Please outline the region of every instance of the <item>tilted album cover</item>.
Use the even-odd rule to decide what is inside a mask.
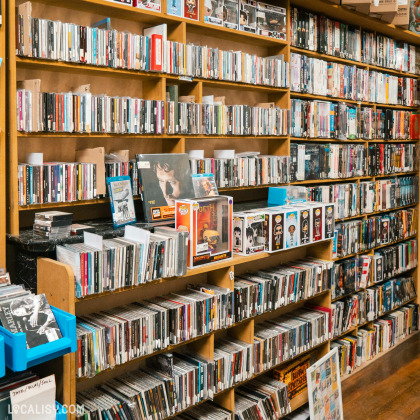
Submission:
[[[190,198],[195,197],[192,181],[189,160],[187,154],[145,154],[141,155],[136,155],[138,170],[138,178],[141,186],[141,190],[144,218],[146,222],[152,222],[167,219],[173,219],[175,216],[175,200]]]
[[[28,295],[21,299],[16,299],[6,302],[0,303],[0,319],[3,327],[13,333],[21,332],[26,333],[26,340],[28,349],[50,342],[57,340],[62,337],[61,332],[54,315],[50,307],[44,294],[39,295]]]

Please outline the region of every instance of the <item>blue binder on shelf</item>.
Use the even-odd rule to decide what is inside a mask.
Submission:
[[[51,306],[53,312],[63,337],[55,341],[40,345],[31,349],[27,349],[26,342],[26,337],[25,333],[21,333],[13,334],[0,325],[0,335],[4,340],[4,351],[5,363],[7,367],[14,371],[22,371],[34,366],[56,358],[68,353],[76,352],[77,348],[76,325],[76,317],[55,307]]]
[[[56,410],[57,408],[56,416],[56,420],[67,420],[67,411],[60,403],[56,402]]]

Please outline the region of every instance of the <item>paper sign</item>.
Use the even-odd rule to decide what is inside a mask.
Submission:
[[[13,420],[56,420],[55,397],[56,391],[55,376],[51,374],[51,376],[32,382],[21,387],[10,391],[10,395]]]
[[[43,165],[43,153],[28,153],[26,156],[26,163],[30,165]]]
[[[84,231],[84,244],[94,248],[102,250],[103,248],[103,237],[100,235],[89,232]]]

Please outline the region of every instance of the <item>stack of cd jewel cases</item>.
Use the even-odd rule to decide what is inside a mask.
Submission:
[[[45,212],[41,212],[35,213],[35,218],[34,222],[33,229],[34,236],[40,237],[48,239],[55,239],[70,236],[70,232],[72,223],[73,214],[71,213],[56,211],[49,211]]]

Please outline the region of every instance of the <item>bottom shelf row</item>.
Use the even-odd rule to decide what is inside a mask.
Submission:
[[[278,419],[307,401],[306,380],[306,370],[312,363],[328,353],[330,346],[329,335],[330,330],[328,313],[322,310],[302,309],[255,326],[255,335],[246,342],[233,337],[217,338],[213,343],[213,352],[205,354],[187,346],[182,353],[163,353],[148,359],[142,368],[112,379],[97,387],[77,394],[77,419],[116,419],[120,418],[147,419],[165,419],[173,417],[180,420],[201,419],[232,419],[232,411],[237,419]],[[332,342],[330,347],[338,349],[341,375],[349,373],[378,354],[394,346],[418,328],[418,304],[408,304],[358,330],[354,336],[347,336]],[[212,335],[207,340],[215,340]]]

